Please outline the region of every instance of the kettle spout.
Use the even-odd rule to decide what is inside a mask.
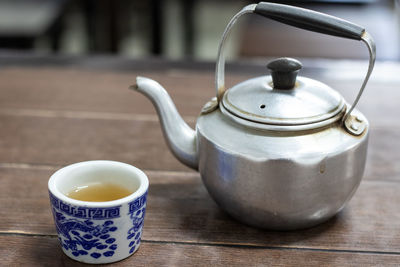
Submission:
[[[135,85],[130,86],[130,88],[143,94],[151,100],[157,111],[162,128],[163,134],[169,147],[177,159],[181,161],[184,164],[196,170],[198,169],[198,158],[196,144],[196,134],[194,130],[189,127],[179,114],[174,104],[165,89],[156,81],[143,77],[137,77]]]

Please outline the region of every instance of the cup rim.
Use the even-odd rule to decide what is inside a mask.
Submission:
[[[52,174],[48,182],[48,188],[49,192],[62,201],[76,206],[99,207],[109,207],[121,205],[137,198],[145,194],[148,189],[149,183],[147,176],[143,171],[136,167],[132,165],[125,163],[116,161],[106,160],[90,160],[92,161],[87,161],[75,163],[64,167],[58,170]],[[56,185],[56,181],[65,175],[72,170],[79,168],[91,166],[100,164],[103,165],[114,166],[118,166],[129,170],[136,174],[140,181],[139,188],[134,192],[126,197],[115,200],[109,201],[100,202],[96,202],[77,200],[69,197],[60,192]]]

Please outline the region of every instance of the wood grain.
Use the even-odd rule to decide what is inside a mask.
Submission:
[[[149,100],[140,94],[128,89],[129,85],[134,84],[136,76],[140,75],[157,80],[168,90],[183,115],[197,116],[203,106],[210,98],[214,96],[213,77],[212,73],[175,72],[167,73],[137,72],[132,74],[71,70],[40,69],[36,70],[18,69],[5,69],[0,72],[0,80],[4,82],[0,84],[1,97],[0,102],[1,109],[8,108],[41,109],[50,110],[90,111],[120,113],[139,114],[155,114],[155,111]],[[236,83],[241,78],[237,76]]]
[[[289,232],[273,232],[251,228],[236,222],[218,208],[202,184],[199,174],[182,165],[172,155],[165,144],[154,108],[143,96],[127,89],[138,74],[154,78],[166,87],[184,118],[192,127],[202,105],[214,95],[213,83],[214,72],[195,64],[158,64],[142,62],[144,67],[120,60],[64,60],[54,65],[51,57],[44,66],[37,65],[37,60],[28,61],[11,59],[0,68],[0,266],[77,266],[75,262],[64,256],[58,245],[47,193],[47,182],[50,175],[60,167],[74,162],[97,159],[109,159],[127,162],[145,170],[149,177],[150,186],[142,247],[135,256],[120,262],[116,266],[136,265],[179,266],[183,265],[210,266],[268,265],[297,266],[392,266],[398,266],[400,251],[400,215],[398,207],[400,200],[400,153],[400,122],[397,118],[400,110],[396,100],[400,97],[396,77],[386,79],[380,74],[372,78],[358,107],[371,121],[371,133],[365,177],[354,197],[342,212],[331,220],[311,229]],[[361,82],[358,75],[341,79],[344,69],[340,68],[330,71],[331,65],[322,64],[323,68],[313,68],[307,75],[325,82],[339,91],[351,103]],[[228,86],[262,73],[236,72],[228,76]],[[20,67],[25,62],[30,67]],[[112,65],[117,71],[109,70]],[[255,68],[242,68],[249,71]]]
[[[144,241],[137,252],[129,258],[113,264],[112,266],[230,266],[241,266],[245,265],[256,266],[374,266],[398,266],[400,255],[394,254],[365,253],[349,252],[300,250],[259,248],[218,246],[185,244],[148,242]],[[70,259],[63,253],[55,237],[34,236],[0,236],[0,250],[3,254],[1,266],[47,266],[51,267],[62,266],[89,266]]]
[[[366,251],[380,251],[400,253],[400,214],[398,210],[400,183],[368,181],[363,182],[354,197],[340,214],[326,223],[308,230],[288,232],[273,232],[260,230],[245,226],[235,221],[219,209],[207,193],[197,173],[147,171],[150,180],[150,184],[143,239],[149,241],[197,243],[208,244],[223,244],[261,247],[302,248]],[[55,235],[55,230],[52,219],[47,192],[47,179],[57,168],[40,167],[8,167],[2,166],[0,170],[0,201],[2,205],[0,212],[0,233],[17,233],[51,235]]]
[[[18,109],[29,110],[47,110],[58,111],[91,112],[114,113],[124,118],[130,115],[133,119],[137,115],[145,114],[155,116],[155,111],[149,100],[140,94],[127,89],[129,85],[133,84],[137,75],[147,76],[158,81],[167,89],[182,115],[196,117],[204,104],[215,95],[214,86],[214,75],[213,70],[200,72],[181,70],[142,72],[137,70],[130,73],[120,73],[101,71],[43,67],[41,68],[5,68],[0,71],[0,113],[8,111],[17,113]],[[371,79],[358,107],[368,118],[374,127],[399,125],[397,118],[400,108],[395,101],[388,101],[388,97],[395,99],[400,98],[400,92],[397,88],[397,82],[383,81]],[[362,77],[357,76],[346,80],[331,78],[329,74],[319,74],[314,72],[310,74],[313,78],[321,80],[340,92],[348,102],[352,102],[361,84]],[[260,73],[251,74],[247,73],[241,74],[235,74],[228,75],[227,80],[228,87],[246,79],[259,75]],[[77,116],[84,116],[86,113],[78,113]]]
[[[98,159],[111,159],[131,163],[141,168],[150,169],[175,170],[190,170],[175,159],[163,140],[161,130],[157,121],[132,121],[110,120],[84,119],[54,118],[20,116],[0,116],[0,126],[3,130],[0,134],[0,162],[33,163],[56,165],[64,165],[75,162]]]

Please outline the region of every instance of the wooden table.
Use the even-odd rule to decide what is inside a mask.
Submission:
[[[371,133],[366,172],[358,191],[342,212],[326,223],[308,230],[285,232],[273,232],[250,228],[235,221],[219,209],[206,191],[198,174],[179,163],[167,149],[153,106],[141,95],[127,89],[138,74],[156,79],[167,88],[186,121],[193,125],[202,105],[214,95],[213,82],[213,64],[151,60],[136,61],[111,57],[75,58],[63,57],[20,56],[2,53],[0,59],[0,266],[63,266],[80,265],[65,256],[59,246],[49,204],[47,182],[50,175],[60,167],[76,162],[97,159],[108,159],[126,162],[141,168],[148,174],[150,182],[147,211],[141,247],[135,255],[114,265],[117,266],[219,266],[251,265],[336,266],[400,266],[400,126],[398,101],[400,96],[400,63],[379,63],[358,108],[371,120]],[[353,99],[360,84],[366,62],[306,60],[304,74],[321,80],[337,89],[349,100]],[[260,75],[265,71],[261,64],[242,64],[230,64],[228,78],[230,85],[251,76]]]

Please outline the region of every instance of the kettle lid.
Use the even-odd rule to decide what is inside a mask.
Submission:
[[[297,77],[297,73],[302,67],[301,63],[297,60],[289,58],[280,58],[270,62],[267,66],[271,72],[271,76],[262,76],[245,81],[234,86],[225,92],[222,102],[224,108],[234,115],[253,122],[276,125],[301,125],[314,123],[329,119],[335,116],[345,108],[345,102],[340,94],[328,86],[318,81],[303,77]]]

